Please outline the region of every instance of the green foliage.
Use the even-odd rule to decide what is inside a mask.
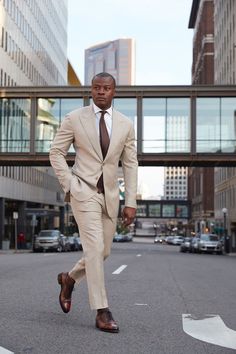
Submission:
[[[118,219],[117,225],[117,229],[116,230],[118,234],[125,234],[129,233],[130,229],[129,231],[129,227],[123,225],[125,224],[122,223],[122,219]]]

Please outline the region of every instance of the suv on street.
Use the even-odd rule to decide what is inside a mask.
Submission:
[[[34,252],[41,251],[46,251],[48,250],[60,252],[64,251],[63,238],[64,235],[61,234],[59,230],[41,230],[38,235],[35,235],[33,246],[33,250]]]
[[[223,250],[222,248],[222,244],[216,234],[201,234],[199,237],[197,244],[197,252],[201,253],[202,252],[208,252],[213,253],[222,254]]]

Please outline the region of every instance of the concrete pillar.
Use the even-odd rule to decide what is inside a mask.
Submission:
[[[61,233],[65,234],[64,233],[65,229],[64,217],[65,219],[65,210],[64,206],[62,207],[60,207],[60,229]]]
[[[23,232],[26,236],[26,211],[25,213],[26,206],[26,202],[24,201],[20,202],[19,201],[18,214],[19,212],[18,221],[18,230],[19,232]]]
[[[4,229],[5,213],[5,198],[0,198],[0,249],[2,249],[2,242],[4,238]]]

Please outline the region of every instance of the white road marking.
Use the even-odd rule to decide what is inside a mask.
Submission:
[[[232,349],[236,349],[236,331],[233,330],[227,327],[219,315],[212,315],[212,314],[201,316],[196,316],[189,314],[183,314],[182,316],[183,328],[184,332],[193,337],[199,340],[224,347]]]
[[[45,253],[44,255],[45,257],[50,256],[55,256],[57,254],[55,253]]]
[[[144,303],[136,303],[133,305],[140,306],[148,306],[148,304]]]
[[[127,266],[128,265],[123,265],[121,266],[112,273],[113,274],[120,274]]]
[[[141,254],[138,254],[135,256],[140,257],[141,257]]]
[[[2,347],[0,347],[0,354],[14,354],[14,353]]]

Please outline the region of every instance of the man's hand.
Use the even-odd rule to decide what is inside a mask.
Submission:
[[[130,225],[134,220],[136,213],[136,208],[128,207],[124,207],[123,211],[122,212],[122,217],[123,225],[126,226]]]

